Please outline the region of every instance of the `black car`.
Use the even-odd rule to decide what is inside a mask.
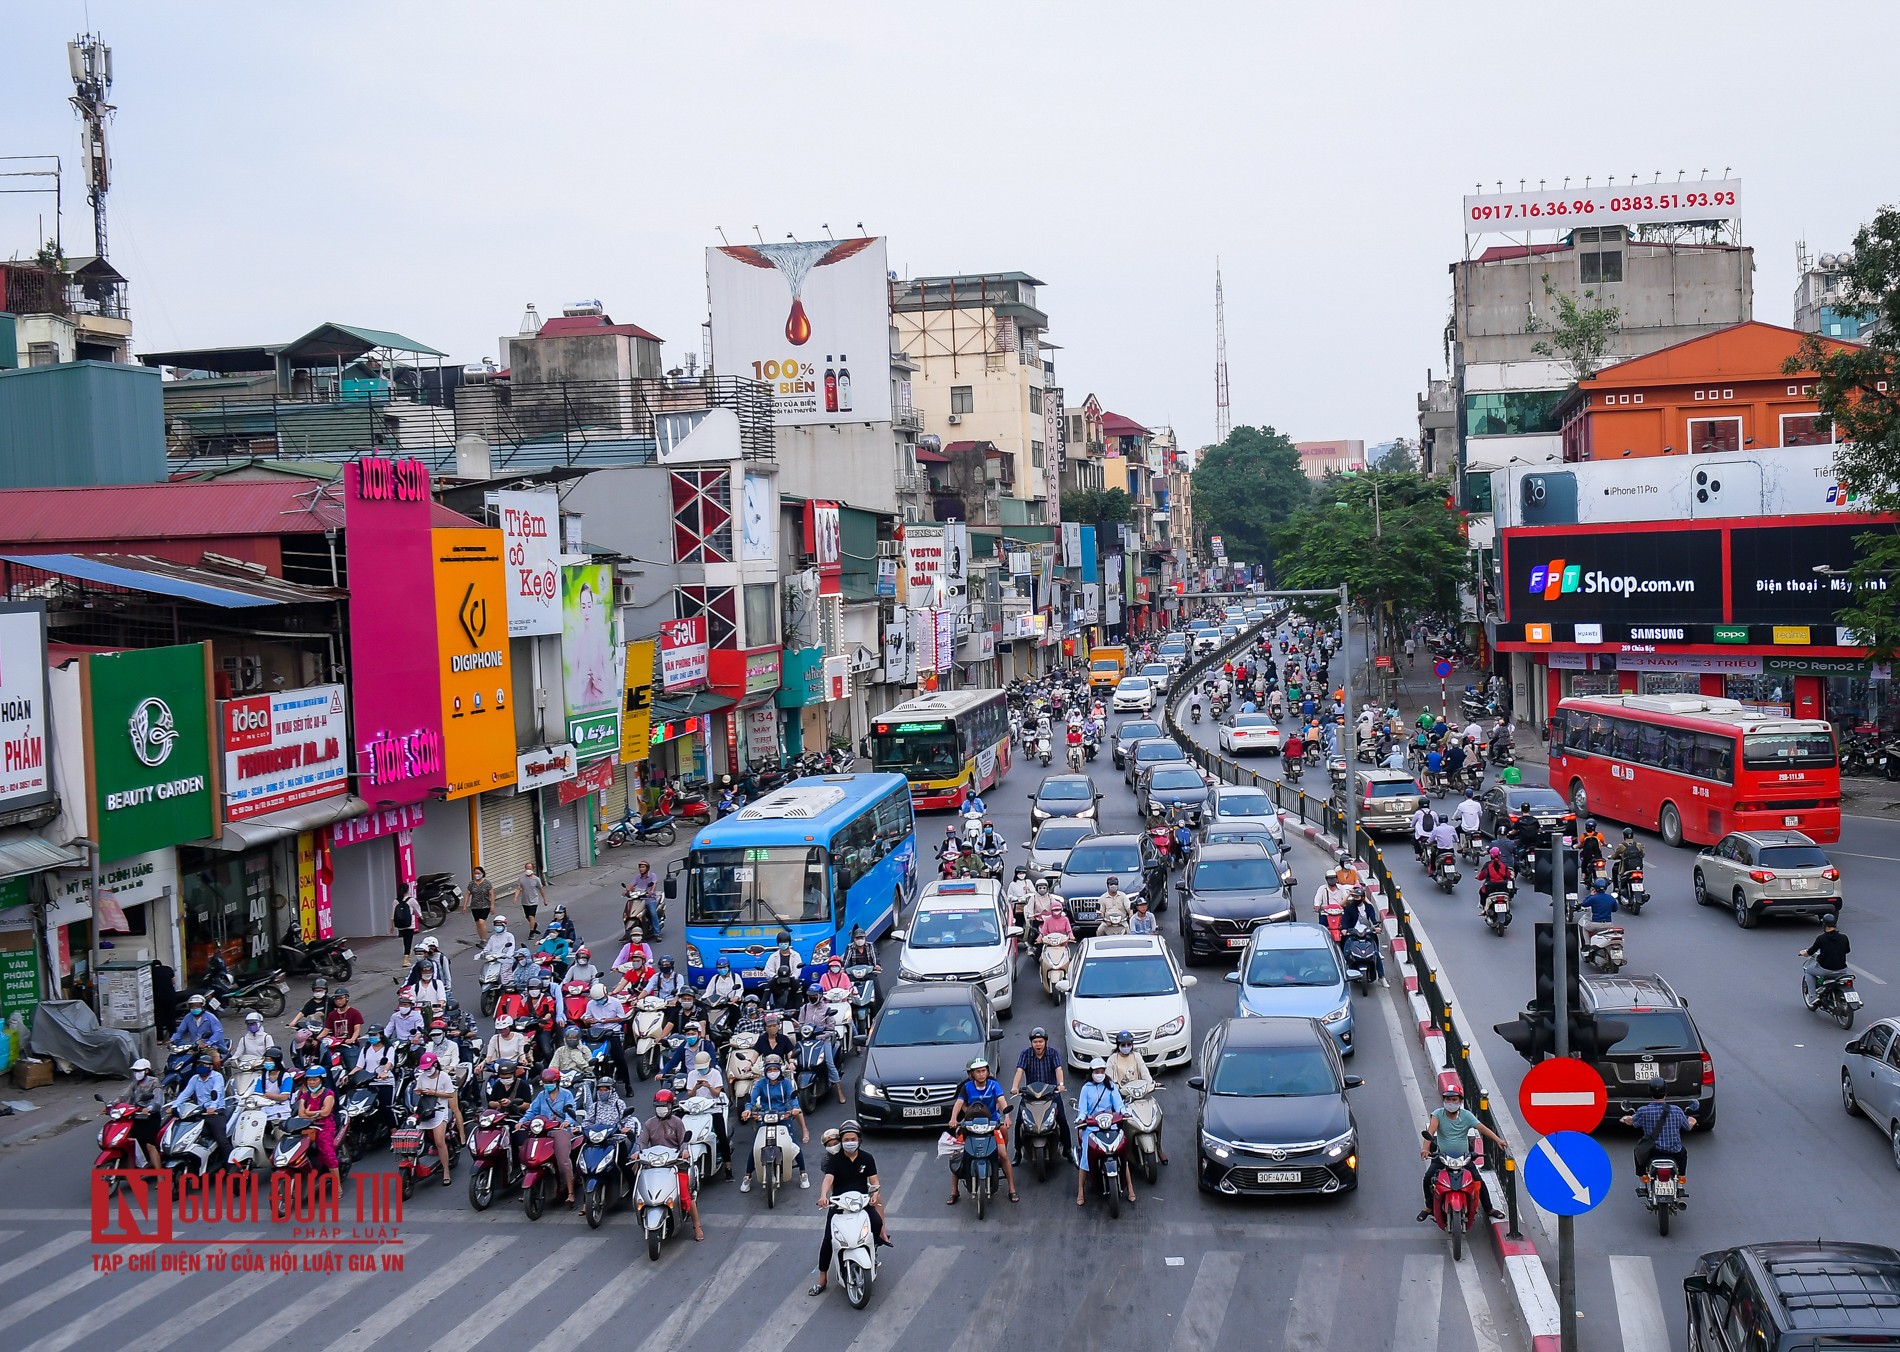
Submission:
[[[1190,762],[1163,762],[1146,768],[1137,778],[1135,788],[1136,808],[1143,817],[1166,816],[1170,808],[1178,806],[1186,811],[1189,821],[1198,828],[1208,812],[1212,791],[1201,771]]]
[[[1192,965],[1199,957],[1231,953],[1243,949],[1254,928],[1264,924],[1294,920],[1295,908],[1285,867],[1264,845],[1246,844],[1203,845],[1195,854],[1184,881],[1177,885],[1182,899],[1180,923],[1185,960]]]
[[[1574,834],[1576,818],[1569,805],[1556,791],[1547,787],[1493,784],[1480,797],[1481,811],[1480,832],[1487,837],[1510,835],[1520,815],[1529,810],[1545,828],[1556,828],[1559,834]]]
[[[1651,1100],[1652,1086],[1659,1081],[1668,1087],[1670,1100],[1695,1117],[1698,1136],[1712,1129],[1716,1119],[1714,1063],[1684,1000],[1660,976],[1619,973],[1613,976],[1585,976],[1579,981],[1586,1011],[1626,1025],[1628,1030],[1621,1039],[1599,1051],[1592,1064],[1601,1073],[1608,1089],[1608,1116],[1615,1120]]]
[[[1105,890],[1108,877],[1116,877],[1121,890],[1131,896],[1146,895],[1156,912],[1166,907],[1167,865],[1146,833],[1116,833],[1090,837],[1075,845],[1053,887],[1064,899],[1070,920],[1078,935],[1092,933],[1099,923],[1098,899]]]
[[[981,984],[961,982],[898,985],[886,997],[866,1044],[856,1095],[856,1116],[867,1124],[892,1127],[928,1127],[939,1130],[947,1122],[954,1098],[966,1077],[969,1060],[985,1056],[996,1066],[1001,1036]]]
[[[1114,767],[1119,770],[1125,768],[1125,758],[1128,747],[1138,740],[1166,738],[1165,730],[1159,722],[1148,719],[1131,719],[1121,723],[1114,733],[1110,748]]]
[[[1044,777],[1037,791],[1029,795],[1032,804],[1030,818],[1032,830],[1051,817],[1075,817],[1093,821],[1098,819],[1098,807],[1102,795],[1087,774],[1052,774]]]
[[[1226,1018],[1202,1042],[1200,1073],[1187,1082],[1201,1094],[1197,1123],[1198,1153],[1197,1182],[1202,1191],[1232,1196],[1338,1193],[1357,1188],[1357,1128],[1345,1092],[1362,1084],[1360,1077],[1346,1074],[1334,1041],[1316,1019],[1285,1016]]]
[[[1132,789],[1140,772],[1155,764],[1176,761],[1191,765],[1186,752],[1170,738],[1160,737],[1140,740],[1130,744],[1125,754],[1123,767],[1125,783]]]
[[[1702,1254],[1683,1284],[1690,1347],[1716,1352],[1804,1352],[1813,1348],[1900,1349],[1900,1251],[1887,1246],[1823,1240],[1752,1244]]]

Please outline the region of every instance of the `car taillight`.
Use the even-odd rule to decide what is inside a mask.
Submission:
[[[1759,883],[1767,883],[1776,880],[1776,875],[1773,871],[1764,869],[1753,869],[1748,875],[1752,881]]]
[[[1715,1073],[1712,1058],[1705,1051],[1701,1054],[1702,1070],[1701,1084],[1705,1087],[1713,1086],[1715,1082]]]
[[[1822,877],[1827,880],[1831,881],[1838,880],[1841,875],[1839,870],[1832,867],[1828,867],[1822,871]]]

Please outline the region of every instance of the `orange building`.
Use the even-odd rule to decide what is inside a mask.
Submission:
[[[1832,427],[1819,412],[1810,375],[1788,377],[1781,368],[1809,334],[1753,320],[1610,366],[1571,390],[1557,407],[1566,462],[1830,444]],[[1851,349],[1851,345],[1823,338],[1830,348]]]

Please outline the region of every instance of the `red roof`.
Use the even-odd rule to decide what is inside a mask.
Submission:
[[[915,453],[916,460],[925,463],[948,463],[949,457],[942,451],[932,450],[921,446],[916,448]]]
[[[1568,251],[1572,246],[1564,243],[1550,243],[1546,244],[1498,246],[1487,247],[1475,260],[1480,263],[1502,261],[1547,253]]]
[[[1105,436],[1148,436],[1153,435],[1150,430],[1128,418],[1112,412],[1103,412],[1102,423]]]
[[[614,324],[609,317],[601,315],[578,316],[562,316],[546,320],[536,335],[537,338],[552,338],[606,334],[628,336],[662,343],[659,337],[634,324]]]
[[[143,485],[0,490],[0,518],[8,545],[93,544],[309,534],[344,525],[341,480],[324,483],[287,478],[279,480],[184,482]],[[452,528],[476,527],[475,522],[439,504],[432,504],[432,526]]]

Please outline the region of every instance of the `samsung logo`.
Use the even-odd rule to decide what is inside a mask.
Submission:
[[[1633,627],[1630,631],[1630,639],[1635,640],[1664,641],[1684,641],[1686,631],[1682,628],[1652,627]]]

